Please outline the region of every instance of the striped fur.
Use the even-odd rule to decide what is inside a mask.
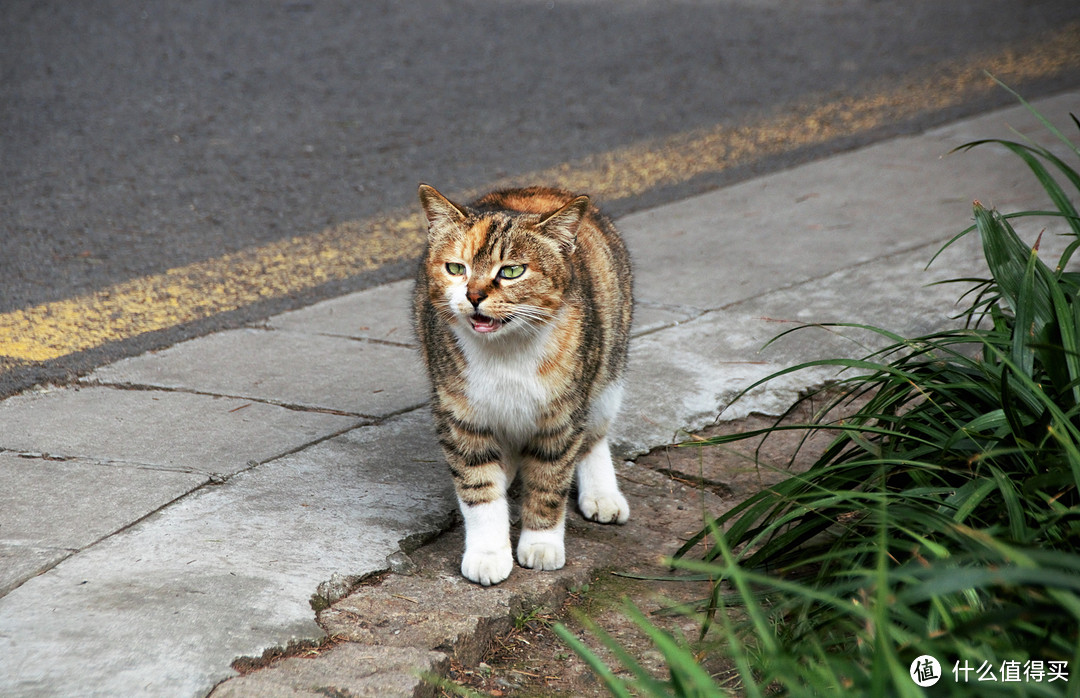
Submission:
[[[466,548],[461,569],[466,576],[483,585],[501,582],[512,570],[506,489],[518,475],[522,479],[521,534],[516,552],[523,566],[556,569],[565,561],[562,538],[566,500],[577,468],[579,506],[588,518],[604,522],[625,522],[629,510],[616,484],[606,435],[619,403],[632,310],[631,271],[628,254],[612,223],[584,198],[561,190],[540,187],[493,192],[466,206],[452,203],[431,187],[420,185],[420,200],[429,224],[428,246],[418,273],[414,296],[414,321],[433,390],[432,409],[438,436],[453,477],[466,526]]]

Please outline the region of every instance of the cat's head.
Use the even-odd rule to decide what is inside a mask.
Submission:
[[[442,318],[457,329],[477,337],[508,337],[536,332],[554,319],[563,306],[564,296],[572,277],[570,257],[575,248],[578,227],[589,206],[589,197],[580,196],[549,212],[529,213],[502,209],[494,206],[475,209],[455,205],[433,188],[422,184],[419,189],[420,200],[428,222],[428,248],[425,266],[430,300]]]

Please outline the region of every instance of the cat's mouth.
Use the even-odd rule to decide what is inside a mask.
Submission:
[[[471,326],[477,333],[491,333],[497,331],[506,324],[509,320],[501,320],[483,315],[479,313],[474,313],[468,317]]]

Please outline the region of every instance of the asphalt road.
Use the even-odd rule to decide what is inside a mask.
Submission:
[[[453,194],[565,169],[618,153],[644,153],[661,164],[682,143],[718,128],[749,129],[794,114],[838,113],[887,93],[905,106],[863,128],[838,128],[823,137],[749,149],[731,166],[700,167],[632,187],[607,187],[598,176],[582,176],[580,190],[599,191],[602,205],[618,215],[881,138],[914,131],[1012,100],[977,71],[985,62],[1031,99],[1080,83],[1080,68],[1067,60],[1032,68],[1019,65],[1042,46],[1080,38],[1080,4],[1073,0],[910,0],[899,4],[880,0],[544,1],[453,0],[412,2],[325,0],[253,3],[5,0],[0,9],[0,331],[0,348],[31,340],[39,323],[3,321],[33,307],[48,317],[57,303],[94,294],[107,298],[120,284],[408,209],[422,180]],[[403,247],[349,273],[227,305],[199,317],[178,315],[145,330],[103,331],[101,341],[74,343],[42,359],[0,349],[0,396],[43,380],[61,381],[104,361],[408,274],[414,247]]]

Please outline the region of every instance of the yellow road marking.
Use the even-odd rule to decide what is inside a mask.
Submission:
[[[9,364],[46,361],[145,333],[165,329],[349,277],[387,263],[415,257],[422,249],[424,230],[416,209],[392,211],[380,219],[342,223],[314,235],[301,236],[129,281],[83,296],[0,314],[0,358]],[[675,184],[771,155],[861,133],[930,110],[946,108],[996,88],[984,73],[989,72],[1010,84],[1080,69],[1080,24],[1074,23],[1041,40],[954,64],[935,67],[884,92],[826,103],[813,101],[784,106],[782,112],[752,125],[736,127],[720,126],[621,148],[492,185],[552,183],[609,200],[632,197],[657,187]]]
[[[417,216],[402,211],[396,216],[369,222],[346,222],[310,236],[303,236],[127,281],[91,294],[0,315],[0,357],[31,362],[45,361],[144,333],[161,330],[338,280],[414,255],[424,240],[424,231]]]

